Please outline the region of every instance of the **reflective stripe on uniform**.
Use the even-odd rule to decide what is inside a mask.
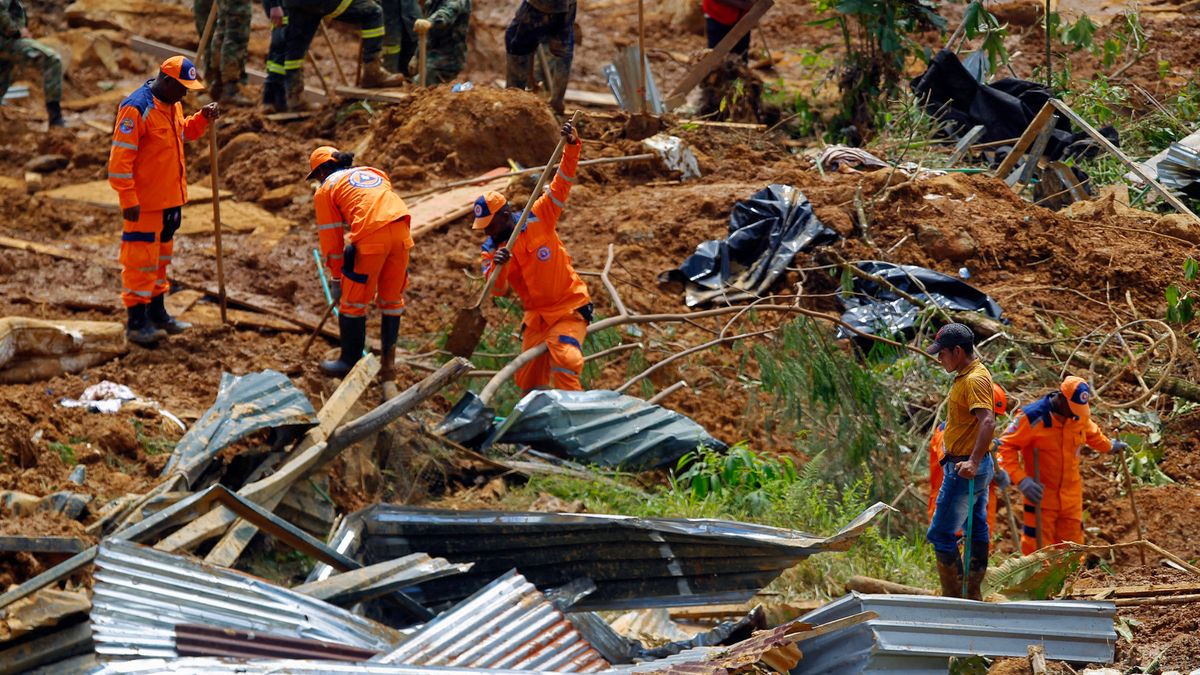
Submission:
[[[302,69],[304,63],[304,59],[298,59],[294,60],[285,60],[284,65],[285,70],[297,70]]]
[[[571,184],[575,184],[577,178],[573,176],[568,176],[563,173],[561,169],[556,171],[556,175]]]
[[[339,16],[347,10],[352,2],[352,0],[342,0],[336,8],[330,13],[323,17],[328,20],[332,20]]]
[[[547,190],[546,194],[549,198],[557,207],[561,209],[565,209],[565,204],[561,201],[556,198],[553,194],[548,191]]]
[[[267,70],[269,73],[280,74],[285,74],[286,72],[284,65],[280,63],[272,61],[267,61]]]
[[[368,306],[365,304],[356,303],[348,302],[343,300],[342,302],[345,306],[353,308],[364,308]]]
[[[385,34],[385,29],[382,25],[376,28],[364,29],[359,32],[362,39],[382,38]]]
[[[574,371],[568,369],[556,366],[551,366],[551,371],[565,373],[574,376],[579,375]]]
[[[152,291],[138,291],[127,288],[122,288],[123,292],[133,294],[142,297],[152,297]]]
[[[405,312],[405,308],[400,308],[396,309],[381,309],[381,315],[388,316],[400,316]]]
[[[329,254],[326,258],[330,260],[335,259],[342,259],[344,255],[340,254]]]
[[[133,179],[133,173],[117,173],[109,172],[108,176],[111,180],[113,178],[120,179]]]
[[[383,47],[383,53],[387,55],[399,54],[402,48],[398,45],[391,45]]]
[[[335,223],[320,224],[316,227],[319,231],[331,229],[344,227],[345,223],[343,222],[333,222]]]
[[[133,150],[137,150],[138,146],[134,144],[120,141],[113,141],[111,146]]]

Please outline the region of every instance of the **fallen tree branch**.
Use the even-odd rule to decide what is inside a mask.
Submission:
[[[656,363],[628,380],[614,391],[623,392],[638,382],[674,361],[692,354],[723,344],[734,342],[738,340],[774,333],[777,329],[774,328],[737,335],[718,338],[703,344],[678,352]]]

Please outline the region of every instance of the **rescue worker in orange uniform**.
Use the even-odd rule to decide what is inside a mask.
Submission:
[[[524,307],[522,352],[544,342],[549,351],[518,371],[514,378],[518,386],[525,391],[541,388],[581,391],[580,375],[585,361],[582,350],[588,324],[592,318],[592,306],[586,285],[572,267],[571,259],[556,231],[557,221],[565,205],[571,185],[575,183],[581,143],[570,121],[560,130],[566,142],[561,162],[547,192],[536,200],[524,227],[511,250],[505,246],[519,218],[502,194],[492,190],[477,199],[474,206],[473,230],[482,230],[489,236],[482,246],[482,269],[486,276],[495,264],[501,266],[493,291],[495,296],[504,296],[511,288],[519,296]]]
[[[945,422],[937,427],[932,435],[929,447],[930,469],[930,495],[928,501],[928,514],[931,523],[936,509],[936,500],[944,477],[941,465],[946,453],[944,438]],[[997,471],[989,488],[989,497],[987,507],[987,517],[988,531],[993,534],[997,532],[995,528],[996,514],[997,489],[1006,489],[1010,483],[1003,469]],[[1000,385],[993,383],[993,397],[995,414],[999,417],[1007,412],[1007,395]]]
[[[218,104],[213,102],[185,119],[180,102],[188,91],[202,90],[204,86],[198,79],[194,65],[186,57],[176,56],[163,61],[156,79],[148,81],[121,102],[116,118],[108,166],[109,183],[118,194],[124,222],[119,259],[122,266],[122,300],[128,312],[127,338],[142,345],[154,344],[168,334],[179,334],[191,326],[173,318],[165,310],[164,295],[169,289],[166,272],[172,256],[174,235],[181,223],[181,207],[188,201],[183,143],[203,137],[210,121],[220,116]]]
[[[1037,504],[1042,506],[1042,546],[1067,541],[1083,543],[1082,514],[1082,482],[1079,466],[1079,454],[1083,444],[1103,453],[1128,446],[1122,441],[1110,441],[1091,418],[1090,399],[1092,394],[1090,386],[1083,378],[1068,375],[1058,389],[1024,407],[1000,438],[1000,463],[1024,495],[1024,524],[1021,544],[1022,552],[1027,555],[1037,550]],[[1038,451],[1037,465],[1034,460],[1034,448]]]
[[[405,203],[393,190],[389,177],[379,169],[353,165],[354,155],[329,146],[320,146],[311,153],[308,180],[318,179],[321,184],[313,198],[321,253],[330,274],[334,302],[339,302],[340,358],[322,362],[319,368],[328,375],[340,377],[348,373],[364,352],[367,304],[375,301],[381,313],[381,339],[383,358],[380,376],[382,382],[392,381],[400,320],[405,308],[404,293],[407,285],[409,254],[414,244],[410,230],[410,215]]]

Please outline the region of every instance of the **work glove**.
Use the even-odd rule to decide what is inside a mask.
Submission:
[[[563,137],[570,145],[574,145],[578,143],[579,139],[577,132],[570,121],[563,124],[560,132]]]
[[[425,34],[432,28],[432,22],[426,19],[417,19],[414,23],[414,31],[419,34]]]
[[[511,251],[505,247],[499,249],[493,256],[493,261],[496,265],[501,266],[505,264],[511,260]]]
[[[125,221],[130,222],[137,222],[140,217],[140,205],[136,205],[122,210],[122,216]]]
[[[283,26],[284,12],[282,6],[275,6],[270,9],[269,14],[269,18],[271,23],[275,28],[279,28]]]
[[[1003,490],[1008,488],[1011,484],[1011,479],[1008,473],[1002,469],[998,469],[993,478],[993,482],[998,489]]]
[[[1114,440],[1112,443],[1111,452],[1119,453],[1125,450],[1129,450],[1130,446],[1126,442],[1119,440]]]
[[[1018,487],[1028,501],[1035,504],[1040,503],[1044,493],[1044,486],[1033,479],[1027,476],[1019,482]]]
[[[330,290],[331,304],[335,304],[340,301],[342,288],[341,287],[341,280],[333,280],[330,284]]]
[[[212,102],[200,108],[202,115],[208,120],[216,120],[220,115],[219,104],[216,102]]]

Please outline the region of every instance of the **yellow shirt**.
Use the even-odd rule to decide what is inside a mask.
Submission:
[[[957,374],[949,393],[947,403],[947,420],[944,434],[946,454],[954,456],[969,456],[973,451],[978,433],[979,423],[973,412],[978,409],[993,410],[993,383],[989,372],[980,360],[976,359],[964,372]]]

